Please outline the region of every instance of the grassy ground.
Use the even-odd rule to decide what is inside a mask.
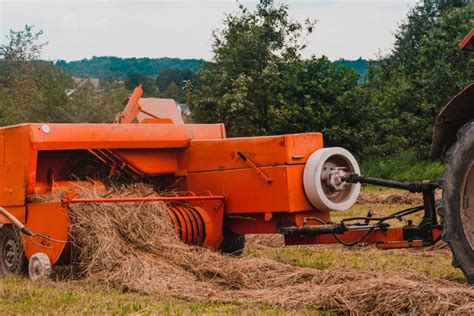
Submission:
[[[306,310],[285,310],[272,306],[258,306],[246,303],[236,302],[229,304],[216,304],[211,301],[199,302],[190,302],[170,297],[161,297],[139,293],[125,293],[105,287],[94,286],[83,281],[50,281],[39,284],[32,282],[26,278],[8,278],[0,281],[0,315],[19,314],[61,314],[65,315],[80,314],[90,315],[95,314],[163,314],[167,315],[188,314],[246,314],[269,315],[292,314],[327,314],[317,308]],[[254,244],[246,247],[244,256],[265,257],[293,265],[324,270],[330,268],[365,270],[394,271],[401,273],[413,272],[432,277],[464,283],[465,279],[461,271],[451,266],[451,254],[444,246],[427,249],[379,250],[372,246],[357,246],[349,249],[339,246],[268,247]],[[343,215],[347,216],[365,214],[370,208],[380,215],[411,205],[390,204],[358,204]],[[394,191],[378,192],[379,194],[390,194]]]
[[[426,159],[420,159],[414,152],[406,151],[382,159],[378,157],[371,159],[364,159],[361,165],[362,174],[369,176],[400,181],[404,181],[437,180],[441,178],[441,176],[445,169],[444,164],[438,161],[433,161]]]
[[[288,312],[271,306],[254,306],[237,302],[230,304],[215,304],[211,302],[203,302],[193,303],[169,297],[160,297],[139,293],[124,293],[117,290],[104,287],[94,286],[82,281],[67,282],[63,281],[51,281],[39,284],[32,282],[26,278],[9,278],[0,282],[0,315],[6,315],[57,314],[66,315],[102,315],[106,314],[121,315],[135,314],[152,315],[183,315],[206,314],[253,314],[278,315]],[[310,314],[316,311],[301,311],[301,314]]]

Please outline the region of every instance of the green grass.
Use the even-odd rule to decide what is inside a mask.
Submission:
[[[245,315],[283,315],[292,314],[307,315],[322,314],[316,310],[304,309],[297,311],[288,311],[275,306],[259,305],[238,302],[228,303],[215,303],[211,301],[199,302],[190,302],[170,297],[162,297],[140,293],[125,293],[105,287],[94,286],[83,281],[72,281],[68,282],[60,281],[52,281],[40,283],[35,283],[24,277],[16,277],[0,280],[0,315],[89,315],[194,315],[198,314]]]
[[[436,161],[422,160],[413,152],[403,152],[391,157],[380,159],[382,158],[373,158],[365,159],[361,164],[361,171],[364,175],[369,176],[400,181],[408,181],[406,182],[425,180],[439,180],[446,167],[440,162]]]

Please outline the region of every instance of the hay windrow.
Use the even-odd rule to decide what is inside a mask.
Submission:
[[[236,300],[282,306],[286,308],[319,307],[330,310],[357,313],[387,313],[391,314],[406,313],[468,313],[474,310],[474,290],[452,282],[410,274],[399,275],[395,273],[368,271],[331,269],[323,270],[296,267],[268,259],[244,257],[238,258],[221,255],[204,248],[187,246],[180,241],[171,226],[163,203],[129,203],[75,204],[70,206],[71,235],[76,263],[82,277],[95,283],[104,284],[122,289],[164,295],[169,295],[192,301],[232,302]],[[97,194],[89,190],[82,195],[93,196]]]

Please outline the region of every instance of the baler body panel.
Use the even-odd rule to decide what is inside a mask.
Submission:
[[[188,164],[187,168],[188,172],[196,172],[248,168],[248,165],[238,156],[237,151],[241,151],[259,167],[300,164],[304,164],[308,158],[314,151],[323,147],[322,133],[308,133],[306,134],[298,134],[275,136],[270,136],[239,138],[228,138],[224,140],[192,140],[188,149]]]
[[[233,214],[244,213],[287,212],[303,211],[314,209],[307,199],[302,188],[303,182],[302,178],[303,174],[304,165],[281,165],[277,166],[260,167],[266,175],[272,179],[272,183],[266,183],[250,168],[192,173],[187,174],[187,186],[190,191],[197,192],[209,191],[215,194],[222,194],[226,196],[225,203],[225,213]]]
[[[195,192],[209,191],[215,194],[222,194],[226,196],[225,205],[225,214],[250,213],[293,212],[312,210],[312,206],[305,196],[302,177],[305,164],[310,154],[323,147],[322,135],[318,133],[240,138],[231,138],[223,140],[192,140],[188,150],[187,186],[188,190]],[[272,182],[267,182],[238,155],[239,151],[245,154]]]
[[[30,130],[32,147],[41,150],[66,150],[96,148],[121,149],[134,148],[183,148],[187,147],[191,139],[221,139],[225,137],[225,132],[222,124],[185,124],[181,125],[167,124],[47,124],[50,130],[47,134],[41,129],[44,124],[28,124]]]
[[[2,140],[0,144],[0,205],[5,206],[20,206],[25,204],[26,190],[29,177],[29,169],[31,160],[35,155],[31,147],[30,131],[27,125],[19,125],[0,129],[0,137]]]

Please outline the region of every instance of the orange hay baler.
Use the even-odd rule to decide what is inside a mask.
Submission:
[[[29,262],[29,273],[34,279],[48,275],[52,265],[62,262],[67,253],[69,220],[67,207],[74,203],[117,203],[162,201],[166,203],[172,224],[184,242],[236,254],[242,251],[244,234],[284,234],[287,245],[341,243],[351,245],[361,241],[375,242],[382,248],[425,246],[435,244],[441,233],[441,226],[437,223],[434,208],[434,190],[438,185],[431,182],[408,184],[362,177],[355,159],[347,150],[340,148],[323,148],[323,136],[319,133],[237,138],[227,138],[223,124],[184,124],[173,100],[141,99],[142,89],[138,86],[131,96],[124,111],[118,115],[114,124],[24,124],[0,128],[0,225],[0,247],[1,271],[5,274],[22,273]],[[385,218],[372,217],[349,218],[339,223],[332,223],[330,213],[348,209],[356,202],[360,189],[360,183],[371,183],[401,188],[424,194],[426,205],[401,211]],[[159,195],[144,196],[137,194],[113,198],[108,195],[110,183],[146,183],[152,185]],[[391,227],[385,221],[424,211],[423,221],[419,226]],[[93,184],[104,197],[92,198],[77,196],[77,187]]]

